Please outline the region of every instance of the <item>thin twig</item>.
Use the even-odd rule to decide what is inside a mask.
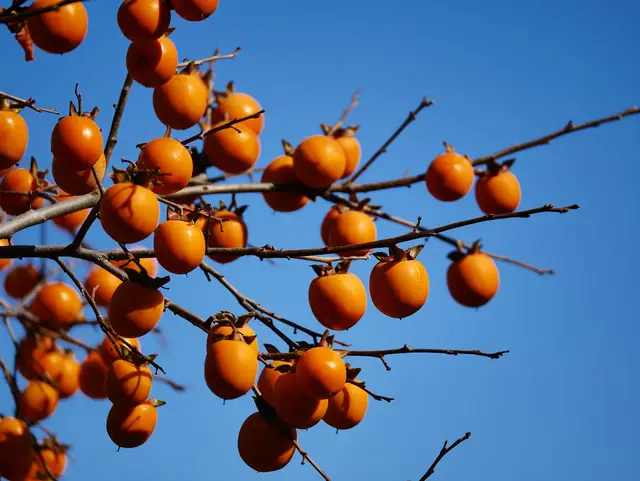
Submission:
[[[32,17],[56,10],[66,5],[83,1],[88,1],[86,0],[60,0],[59,2],[37,9],[27,9],[15,14],[0,15],[0,24],[7,24],[16,23]]]
[[[302,457],[302,464],[308,462],[321,476],[321,477],[327,481],[331,481],[329,477],[301,446],[297,440],[298,439],[292,439],[293,444]]]
[[[443,445],[438,455],[423,476],[418,481],[424,481],[432,475],[435,471],[435,469],[438,464],[445,456],[459,445],[471,437],[471,432],[467,432],[467,433],[458,439],[450,445],[448,445],[448,441],[444,441]]]
[[[191,64],[197,66],[207,63],[215,62],[216,61],[236,58],[242,48],[243,47],[239,46],[234,49],[234,51],[228,54],[215,54],[212,56],[201,59],[195,60],[186,60],[178,64],[178,68],[183,68]]]
[[[379,156],[386,152],[387,149],[396,138],[416,119],[418,114],[425,108],[431,106],[434,102],[425,97],[421,101],[417,108],[409,113],[407,117],[404,121],[381,147],[356,171],[346,183],[352,183],[364,173],[375,161]]]
[[[49,114],[59,115],[59,112],[55,109],[51,109],[39,107],[35,105],[36,100],[32,98],[27,99],[23,99],[9,94],[4,92],[0,91],[0,99],[6,98],[16,103],[15,107],[25,107],[33,110],[40,113],[51,113]]]

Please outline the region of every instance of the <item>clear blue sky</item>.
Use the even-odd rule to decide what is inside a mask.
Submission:
[[[428,303],[418,314],[401,321],[385,318],[370,303],[365,319],[342,338],[363,349],[402,346],[513,350],[501,360],[418,355],[390,358],[391,373],[374,359],[357,362],[370,389],[397,398],[392,404],[371,402],[367,418],[358,428],[338,434],[323,424],[299,435],[301,443],[334,479],[417,480],[444,442],[472,430],[473,437],[445,460],[432,479],[547,481],[574,479],[631,481],[637,479],[637,433],[640,428],[636,302],[640,258],[633,244],[638,236],[636,180],[640,177],[640,117],[567,137],[517,156],[515,169],[523,188],[522,208],[579,203],[583,208],[567,215],[544,214],[528,220],[508,220],[462,229],[455,234],[468,241],[481,237],[487,250],[558,270],[556,277],[544,277],[501,263],[501,287],[494,301],[478,311],[461,308],[449,297],[445,283],[448,247],[434,240],[420,254],[433,280]],[[446,142],[475,157],[559,128],[571,119],[578,122],[617,112],[640,102],[639,31],[640,4],[630,1],[575,0],[530,2],[397,1],[237,2],[222,0],[215,16],[197,25],[174,18],[174,38],[181,58],[204,58],[217,46],[226,52],[241,44],[244,49],[236,60],[218,64],[218,87],[231,79],[262,102],[267,114],[259,165],[263,166],[280,153],[280,138],[296,143],[338,117],[356,87],[362,88],[361,104],[349,120],[360,125],[364,157],[370,156],[424,95],[436,101],[361,180],[371,181],[422,172]],[[143,338],[144,351],[160,353],[159,362],[175,380],[190,387],[182,394],[156,384],[152,394],[167,401],[150,442],[136,450],[116,452],[104,429],[109,402],[94,402],[81,395],[62,403],[47,425],[74,448],[66,480],[105,480],[124,475],[133,479],[230,479],[315,480],[318,475],[297,457],[283,472],[258,476],[241,463],[236,449],[237,429],[254,407],[249,397],[224,404],[209,392],[203,380],[204,334],[168,313],[160,321],[169,343],[165,348],[153,338]],[[105,133],[125,74],[124,61],[127,43],[115,24],[117,1],[91,0],[89,35],[80,49],[60,58],[36,51],[36,61],[25,65],[21,51],[5,31],[0,38],[4,60],[0,88],[18,96],[35,96],[41,105],[65,110],[78,81],[87,106],[100,106],[99,122]],[[283,315],[317,328],[307,303],[307,287],[314,274],[305,263],[281,261],[274,265],[249,257],[220,268],[240,290]],[[294,214],[272,214],[257,193],[238,198],[251,206],[246,214],[251,244],[287,247],[320,246],[319,224],[328,206],[322,200]],[[419,183],[411,189],[375,194],[373,199],[395,214],[433,226],[480,215],[472,195],[454,204],[437,203]],[[136,157],[135,144],[163,134],[151,106],[151,91],[135,85],[125,114],[114,159]],[[172,277],[170,296],[203,316],[222,310],[241,311],[224,289],[195,272],[187,278]],[[49,136],[55,117],[25,112],[31,131],[28,154],[50,166]],[[95,226],[90,235],[91,242],[105,248],[113,245]],[[379,222],[380,238],[403,233],[400,227]],[[9,391],[0,387],[0,412],[12,409]],[[353,268],[366,282],[373,260]],[[19,242],[37,242],[38,229],[17,236]],[[77,334],[90,342],[99,338],[89,327]],[[277,338],[258,326],[261,341],[275,342]],[[11,343],[2,335],[0,351],[8,358]],[[50,230],[50,242],[66,242],[65,235]]]

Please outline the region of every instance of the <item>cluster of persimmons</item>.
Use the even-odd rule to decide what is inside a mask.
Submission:
[[[224,265],[238,256],[217,251],[207,254],[207,248],[246,248],[248,235],[242,207],[207,204],[197,197],[177,197],[161,221],[160,200],[187,187],[195,173],[193,153],[170,133],[201,125],[204,155],[212,166],[231,176],[252,170],[258,160],[264,120],[259,102],[249,94],[237,92],[231,82],[223,92],[214,92],[214,106],[209,116],[211,89],[193,61],[179,71],[177,48],[170,38],[171,10],[187,21],[203,21],[217,9],[218,0],[123,0],[116,18],[122,34],[130,41],[125,64],[131,79],[153,91],[153,110],[167,129],[165,135],[143,143],[136,161],[108,176],[113,184],[103,188],[107,166],[102,131],[96,120],[97,110],[83,112],[81,97],[57,123],[50,134],[52,182],[32,158],[30,168],[18,167],[26,151],[30,133],[18,106],[5,99],[0,110],[0,208],[11,217],[44,207],[46,201],[62,202],[100,189],[99,221],[105,233],[122,247],[153,238],[154,257],[111,261],[129,275],[124,281],[99,265],[92,268],[84,280],[82,293],[69,282],[48,280],[31,262],[14,265],[10,259],[0,259],[0,269],[6,270],[5,293],[23,305],[27,334],[17,343],[17,368],[27,385],[17,393],[19,417],[5,416],[0,421],[0,475],[11,481],[39,479],[45,474],[62,475],[66,465],[65,447],[52,438],[35,445],[27,426],[49,419],[60,401],[80,392],[92,399],[109,399],[112,405],[105,424],[109,436],[118,447],[133,448],[146,442],[156,427],[158,400],[151,397],[153,356],[143,356],[140,339],[156,329],[165,309],[165,300],[156,277],[158,265],[173,275],[188,274],[200,266],[206,256]],[[282,469],[294,456],[297,429],[308,429],[322,421],[338,429],[352,429],[366,417],[369,394],[326,334],[318,344],[265,364],[261,371],[257,336],[248,324],[251,314],[237,317],[225,310],[214,318],[206,340],[205,382],[214,395],[227,401],[255,392],[261,409],[247,417],[238,433],[238,452],[246,464],[260,472]],[[348,270],[353,259],[372,255],[370,247],[340,251],[341,263],[314,266],[317,275],[308,287],[308,301],[316,321],[329,331],[344,331],[356,325],[366,313],[368,298],[383,315],[398,319],[412,316],[425,305],[429,292],[429,274],[418,256],[421,246],[403,249],[392,244],[387,253],[373,253],[377,260],[368,278],[368,292],[360,278]],[[295,146],[284,141],[284,152],[265,167],[261,182],[298,185],[298,189],[262,192],[263,199],[273,210],[285,213],[303,209],[315,192],[325,190],[356,172],[362,156],[356,126],[337,125],[305,138]],[[484,214],[512,213],[520,204],[520,187],[508,164],[491,164],[484,172],[476,172],[470,160],[449,147],[429,164],[425,177],[426,189],[438,200],[448,202],[462,198],[475,186],[476,201]],[[493,299],[499,287],[499,275],[494,261],[476,246],[452,253],[446,281],[452,297],[463,306],[480,307]],[[79,46],[87,32],[87,12],[80,1],[27,19],[26,24],[35,45],[49,53],[67,53]],[[363,207],[337,205],[330,208],[319,226],[321,240],[330,247],[358,245],[378,240],[374,215]],[[70,350],[63,350],[55,339],[36,331],[37,323],[64,333],[83,321],[86,297],[105,310],[110,330],[81,363]],[[54,217],[54,224],[74,234],[87,219],[89,208]],[[28,9],[56,4],[56,0],[37,0]]]

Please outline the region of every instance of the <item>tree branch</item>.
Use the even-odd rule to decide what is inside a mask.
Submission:
[[[462,443],[471,437],[471,432],[467,432],[467,433],[458,439],[452,444],[448,447],[448,441],[445,441],[438,455],[435,459],[432,464],[425,473],[418,481],[424,481],[432,475],[435,471],[435,469],[439,462],[450,452]]]

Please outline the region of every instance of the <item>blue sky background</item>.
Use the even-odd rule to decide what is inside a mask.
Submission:
[[[514,171],[523,185],[522,208],[579,203],[583,208],[567,215],[545,214],[526,220],[507,220],[460,229],[455,235],[470,242],[481,237],[487,250],[557,270],[555,278],[500,263],[501,287],[495,299],[477,312],[454,304],[445,286],[448,247],[433,239],[419,256],[430,273],[432,288],[425,308],[403,321],[386,318],[370,304],[365,319],[341,338],[363,349],[411,346],[513,351],[500,360],[416,355],[388,358],[393,370],[387,373],[376,359],[356,360],[371,390],[397,398],[391,405],[371,401],[367,418],[355,429],[337,434],[323,423],[300,435],[301,443],[333,479],[418,480],[446,439],[452,440],[470,430],[474,436],[442,463],[432,479],[632,481],[636,479],[640,400],[637,307],[639,255],[634,243],[638,234],[636,182],[640,175],[640,117],[562,138],[549,145],[517,155]],[[359,125],[365,159],[376,149],[425,95],[436,101],[360,180],[372,181],[423,172],[446,140],[461,152],[477,157],[562,127],[569,119],[579,122],[614,113],[640,103],[639,3],[630,1],[462,2],[407,1],[237,2],[222,0],[218,10],[208,21],[190,24],[174,16],[174,39],[181,58],[202,58],[219,46],[224,52],[244,46],[238,59],[218,64],[218,88],[231,79],[261,102],[267,113],[259,167],[280,153],[280,138],[296,142],[319,131],[318,123],[335,121],[357,87],[362,88],[361,103],[348,120]],[[240,424],[255,409],[249,397],[223,404],[208,391],[203,378],[205,343],[203,333],[168,312],[161,322],[169,347],[148,336],[142,339],[144,351],[160,353],[159,362],[171,377],[190,388],[183,394],[155,384],[152,395],[167,401],[151,440],[140,449],[117,452],[104,430],[109,401],[91,401],[80,394],[62,403],[46,425],[74,447],[65,479],[173,479],[314,480],[318,475],[297,456],[284,471],[258,476],[241,462],[235,445]],[[93,0],[87,4],[90,17],[89,35],[81,48],[60,58],[36,50],[36,62],[24,63],[21,51],[5,31],[0,38],[4,60],[0,89],[22,97],[34,96],[42,106],[66,109],[78,81],[87,107],[100,106],[99,123],[106,135],[125,73],[126,40],[116,26],[117,1]],[[307,302],[307,287],[314,274],[305,262],[278,261],[276,265],[245,257],[220,269],[241,291],[283,315],[318,329]],[[320,247],[319,224],[329,206],[321,200],[293,214],[272,214],[258,193],[238,197],[251,205],[246,214],[251,244],[290,247]],[[454,204],[438,203],[419,183],[414,188],[377,193],[372,198],[392,213],[433,226],[480,215],[472,194]],[[135,85],[125,113],[114,161],[137,156],[136,144],[164,134],[152,110],[151,91]],[[223,309],[242,312],[225,289],[197,273],[172,279],[168,295],[204,317]],[[56,117],[26,111],[31,136],[27,155],[50,167],[49,136]],[[115,246],[95,225],[89,241],[105,249]],[[379,238],[404,233],[403,228],[379,221]],[[7,388],[0,388],[0,411],[9,412],[13,405]],[[16,243],[38,242],[38,228],[16,235]],[[373,260],[352,267],[366,284]],[[100,338],[92,328],[79,328],[76,335],[92,343]],[[9,339],[0,335],[0,351],[5,359],[11,356]],[[50,242],[66,242],[68,237],[50,227]],[[275,336],[257,326],[260,341],[276,342]]]

